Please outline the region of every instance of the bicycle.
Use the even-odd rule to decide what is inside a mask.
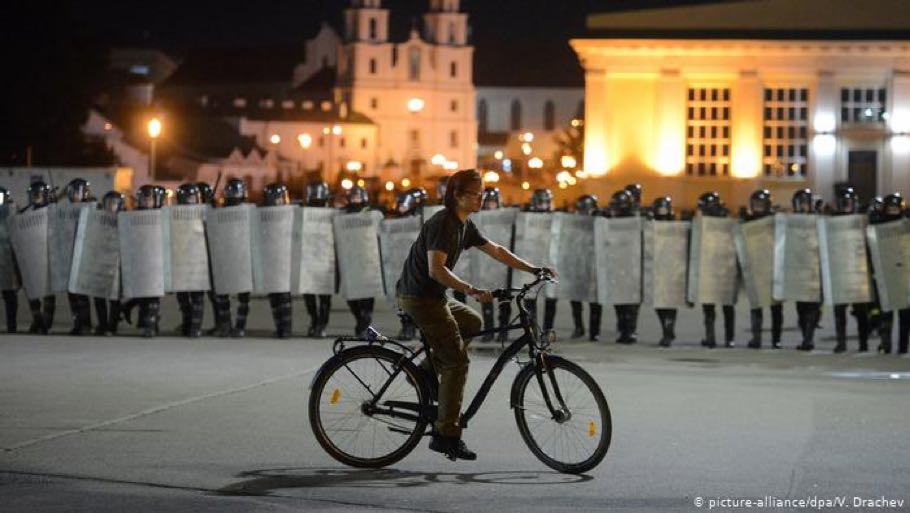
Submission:
[[[429,349],[424,336],[416,350],[389,338],[370,328],[366,338],[340,337],[334,341],[333,355],[316,373],[310,385],[309,414],[311,429],[322,448],[336,460],[353,467],[380,468],[398,462],[414,449],[422,437],[430,434],[437,412],[432,394],[435,389],[436,374],[426,375],[414,362]],[[501,353],[468,407],[460,417],[460,425],[465,428],[478,410],[507,363],[514,358],[523,366],[513,381],[510,402],[520,435],[533,454],[548,467],[563,473],[579,474],[589,471],[600,463],[608,451],[612,434],[612,420],[606,399],[594,379],[578,365],[548,351],[556,336],[552,331],[542,333],[525,306],[525,296],[533,289],[555,280],[547,272],[539,272],[534,281],[520,288],[496,289],[492,295],[499,301],[516,301],[520,313],[506,327],[481,331],[476,335],[521,329],[525,332]],[[523,363],[516,357],[526,346],[529,359]],[[363,344],[346,347],[349,341]]]

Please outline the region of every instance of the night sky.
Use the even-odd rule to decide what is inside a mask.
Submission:
[[[133,44],[177,50],[201,46],[247,46],[296,44],[315,32],[322,20],[328,19],[340,26],[342,8],[350,4],[349,0],[238,1],[204,2],[157,0],[142,3],[105,0],[89,0],[79,3],[74,13],[80,24],[103,40],[115,44]],[[585,16],[589,13],[683,4],[706,3],[706,0],[462,0],[462,11],[468,12],[474,38],[486,39],[564,39],[584,32]],[[382,0],[383,7],[391,9],[393,26],[406,33],[412,22],[427,10],[428,0]]]

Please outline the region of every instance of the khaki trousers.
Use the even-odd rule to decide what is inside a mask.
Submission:
[[[424,298],[411,296],[398,296],[398,302],[400,309],[411,316],[426,338],[430,347],[432,362],[439,376],[438,418],[435,425],[438,434],[449,437],[461,437],[461,428],[458,424],[470,360],[467,353],[467,346],[471,339],[466,336],[475,334],[481,330],[482,318],[478,312],[462,303],[451,299]]]

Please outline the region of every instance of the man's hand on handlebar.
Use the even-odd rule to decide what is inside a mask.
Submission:
[[[477,301],[483,303],[488,303],[493,301],[493,296],[491,290],[479,289],[473,287],[469,287],[466,294],[473,298]]]
[[[539,276],[543,273],[549,274],[553,279],[558,278],[558,274],[555,268],[551,267],[542,266],[534,269],[534,274]]]

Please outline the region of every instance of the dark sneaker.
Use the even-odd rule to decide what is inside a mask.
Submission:
[[[469,450],[464,442],[460,438],[443,436],[434,434],[429,445],[429,449],[446,455],[450,460],[454,461],[458,459],[473,461],[477,459],[477,454]]]

